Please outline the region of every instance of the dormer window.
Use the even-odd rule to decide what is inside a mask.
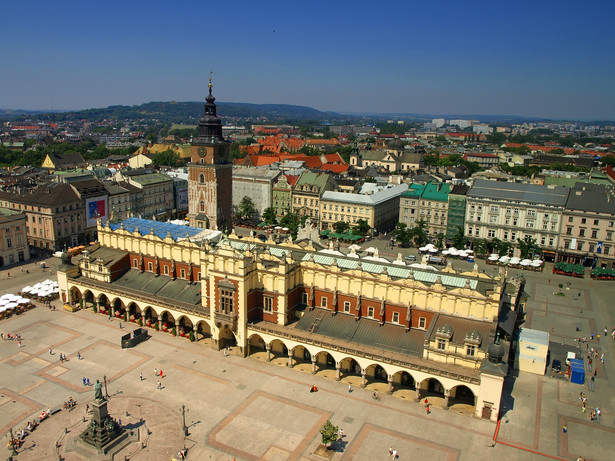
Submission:
[[[464,341],[466,349],[466,355],[473,357],[476,355],[476,350],[480,345],[482,341],[482,335],[475,329],[468,332],[465,337]]]

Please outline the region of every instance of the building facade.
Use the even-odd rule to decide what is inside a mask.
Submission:
[[[322,195],[325,191],[336,190],[336,184],[331,174],[321,173],[303,172],[293,188],[292,195],[292,209],[294,213],[301,217],[305,216],[310,218],[314,224],[319,225],[320,219],[320,200]]]
[[[18,194],[14,193],[0,192],[0,203],[2,207],[26,214],[26,230],[29,244],[33,247],[49,250],[56,250],[88,243],[85,234],[86,215],[83,203],[73,186],[66,184],[51,183],[28,193]]]
[[[335,222],[346,222],[353,226],[361,219],[365,220],[371,228],[381,232],[389,231],[394,228],[399,218],[399,205],[400,195],[407,190],[407,185],[400,185],[383,188],[370,194],[351,193],[331,191],[324,191],[320,201],[321,229],[332,229]]]
[[[215,244],[210,243],[201,229],[181,226],[177,231],[160,223],[128,222],[99,227],[100,243],[92,247],[73,264],[66,253],[57,273],[62,301],[79,303],[105,315],[117,313],[130,321],[193,340],[217,349],[230,346],[235,354],[245,356],[260,354],[268,361],[281,360],[291,368],[301,362],[309,364],[314,374],[333,370],[336,380],[359,379],[363,388],[379,382],[387,384],[387,393],[406,398],[442,398],[444,406],[463,405],[478,417],[496,420],[499,412],[510,336],[514,333],[516,312],[523,312],[523,278],[506,280],[503,270],[494,280],[476,269],[468,273],[436,273],[390,264],[322,254],[289,241],[278,245],[265,244],[252,237],[238,238],[234,233]]]
[[[274,182],[272,189],[272,205],[278,217],[282,217],[292,210],[292,190],[299,177],[298,175],[282,174]]]
[[[263,211],[267,208],[272,207],[272,192],[274,183],[281,173],[276,170],[252,167],[233,167],[233,207],[236,210],[244,197],[250,197],[254,204],[259,217],[262,216]]]
[[[529,184],[482,180],[476,180],[467,194],[465,225],[465,235],[472,240],[479,238],[490,240],[495,238],[514,245],[528,236],[535,240],[541,251],[541,258],[553,261],[559,244],[560,230],[562,225],[564,208],[568,199],[569,189],[561,186],[545,186]]]
[[[615,268],[615,191],[613,187],[587,183],[576,183],[569,195],[563,214],[562,234],[559,242],[557,260],[595,267]]]
[[[0,267],[17,263],[26,262],[30,260],[30,251],[28,243],[26,228],[26,218],[25,214],[14,211],[4,208],[0,208]]]

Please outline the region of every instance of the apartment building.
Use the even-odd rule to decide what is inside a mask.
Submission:
[[[558,246],[563,214],[570,188],[559,186],[550,186],[482,180],[477,180],[468,192],[466,200],[465,235],[472,240],[479,238],[491,240],[495,238],[515,245],[518,240],[529,236],[535,239],[542,252],[541,257],[553,261]]]
[[[304,172],[299,178],[293,188],[292,197],[292,211],[300,216],[310,217],[312,222],[316,224],[320,223],[320,201],[322,194],[326,191],[337,190],[336,183],[332,175],[323,173]]]
[[[368,190],[371,193],[351,193],[332,191],[324,191],[320,201],[321,229],[333,228],[334,222],[347,222],[352,226],[356,224],[358,220],[363,219],[368,223],[370,227],[380,232],[389,231],[395,227],[399,216],[399,202],[401,194],[407,190],[407,185],[403,185],[380,187]]]
[[[441,233],[446,235],[447,227],[449,194],[453,186],[447,183],[434,182],[430,182],[424,185],[416,184],[412,184],[408,190],[401,195],[400,202],[400,222],[406,223],[409,228],[414,227],[419,220],[425,221],[427,234],[433,237]]]
[[[30,260],[30,253],[27,236],[26,227],[26,217],[24,213],[20,213],[6,208],[0,208],[0,267]]]
[[[272,206],[272,191],[274,183],[277,178],[281,173],[277,170],[253,167],[234,167],[232,173],[232,184],[233,190],[232,194],[233,200],[233,208],[236,211],[244,197],[250,197],[253,201],[259,217],[261,216],[264,210]]]
[[[592,266],[615,268],[615,187],[586,183],[576,183],[570,193],[563,213],[562,234],[559,240],[557,260]]]

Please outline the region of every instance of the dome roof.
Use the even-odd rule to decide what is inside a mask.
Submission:
[[[504,347],[500,344],[495,344],[495,343],[490,345],[488,349],[488,353],[489,361],[492,363],[501,363],[504,356]]]
[[[394,149],[399,151],[403,151],[404,149],[404,143],[399,137],[395,137],[395,138],[387,143],[387,144],[390,149]]]

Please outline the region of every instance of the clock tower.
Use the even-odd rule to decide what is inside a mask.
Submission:
[[[204,114],[199,121],[198,130],[198,137],[191,143],[191,157],[189,166],[188,187],[189,208],[188,217],[191,226],[223,231],[232,229],[232,165],[229,158],[229,144],[223,137],[221,120],[216,113],[215,99],[212,94],[212,84],[210,75],[209,84],[209,91],[204,108]]]

